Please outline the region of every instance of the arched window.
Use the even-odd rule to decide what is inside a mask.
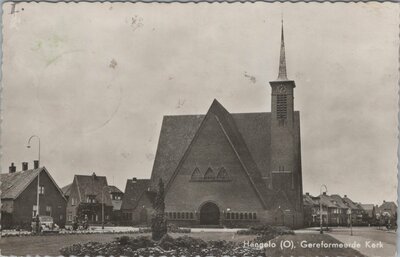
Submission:
[[[240,213],[240,219],[243,219],[243,213]]]
[[[239,213],[235,213],[235,219],[239,219]]]
[[[173,219],[176,219],[177,218],[176,213],[175,211],[173,214]]]
[[[217,179],[224,180],[228,179],[228,174],[225,168],[223,167],[221,167],[217,175]]]
[[[190,213],[186,212],[185,217],[185,219],[189,219],[189,214]]]
[[[253,213],[253,219],[257,219],[256,213]]]
[[[215,179],[215,176],[213,170],[210,168],[208,168],[204,176],[204,179],[207,180],[211,180]]]
[[[181,217],[181,213],[179,211],[177,214],[177,219],[180,219]]]
[[[191,180],[200,180],[202,179],[202,175],[199,169],[196,167],[193,172],[191,178]]]
[[[244,219],[246,219],[247,221],[248,217],[248,213],[245,213],[244,215]]]

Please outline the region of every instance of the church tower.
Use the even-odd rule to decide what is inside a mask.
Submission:
[[[272,179],[270,187],[276,191],[283,191],[287,196],[294,195],[299,191],[298,185],[299,174],[297,160],[295,156],[295,139],[296,125],[294,107],[294,94],[295,82],[288,79],[286,65],[285,47],[284,36],[283,20],[282,20],[280,53],[279,70],[277,79],[270,82],[271,90],[271,159],[270,174]]]

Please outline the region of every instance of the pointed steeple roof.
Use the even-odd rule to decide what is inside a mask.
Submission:
[[[281,29],[281,43],[280,54],[279,71],[277,80],[280,81],[286,81],[288,80],[287,76],[286,63],[285,52],[284,33],[283,23],[283,19],[282,17],[281,24],[282,22]]]

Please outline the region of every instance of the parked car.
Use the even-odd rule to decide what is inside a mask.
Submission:
[[[50,216],[41,216],[34,218],[32,222],[32,231],[36,233],[58,233],[59,231],[59,227],[56,223],[55,225],[53,218]]]

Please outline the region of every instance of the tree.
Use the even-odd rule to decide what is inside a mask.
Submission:
[[[165,203],[164,201],[165,199],[164,184],[161,178],[160,179],[158,185],[158,190],[155,198],[153,203],[154,213],[152,219],[152,239],[157,241],[161,239],[167,232],[167,223],[165,217]]]

